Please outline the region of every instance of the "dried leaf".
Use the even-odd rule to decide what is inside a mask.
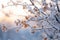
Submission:
[[[17,19],[18,23],[20,23],[20,21],[21,20]]]
[[[4,8],[4,5],[2,3],[2,8]]]
[[[44,40],[47,40],[47,38],[44,38]]]
[[[23,5],[23,9],[26,9],[26,5]]]
[[[5,14],[5,16],[10,17],[9,14]]]
[[[37,30],[32,30],[34,31],[30,32],[34,34],[36,31]]]
[[[22,21],[21,23],[22,23],[24,28],[26,28],[30,25],[25,23],[27,22],[26,21]]]
[[[32,31],[33,34],[36,32]]]
[[[46,7],[42,8],[44,9],[45,12],[47,8]]]
[[[36,14],[35,17],[37,17]]]
[[[50,7],[52,7],[52,4],[50,2]]]
[[[35,7],[34,10],[37,11],[38,11],[38,8]]]
[[[15,31],[18,32],[20,30],[18,29]]]
[[[27,28],[29,25],[28,24],[24,24],[24,28]]]
[[[18,26],[19,23],[15,21],[16,26]]]
[[[28,20],[30,18],[27,16],[24,17]]]
[[[44,11],[46,11],[48,6],[47,5],[49,4],[46,4],[43,8]]]
[[[36,26],[33,26],[33,28],[36,28]]]
[[[3,25],[2,27],[2,31],[5,32],[7,30],[6,26]]]

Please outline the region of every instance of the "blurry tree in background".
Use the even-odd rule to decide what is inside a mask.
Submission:
[[[0,12],[1,13],[0,18],[0,26],[1,30],[2,30],[0,34],[2,34],[0,37],[2,40],[9,40],[7,39],[11,38],[11,40],[20,40],[19,37],[20,37],[19,35],[17,39],[15,39],[12,37],[10,36],[14,34],[9,33],[13,30],[11,29],[15,29],[17,33],[21,31],[19,30],[29,30],[30,33],[32,33],[32,35],[36,33],[37,33],[37,35],[39,34],[37,32],[39,31],[40,32],[38,38],[39,39],[30,39],[33,40],[60,40],[60,0],[8,0],[10,1],[6,0],[6,2],[3,1],[5,0],[2,1],[0,0],[1,3],[0,4],[1,5]],[[23,40],[31,40],[29,39],[20,39]],[[14,36],[16,35],[17,36],[15,33]]]

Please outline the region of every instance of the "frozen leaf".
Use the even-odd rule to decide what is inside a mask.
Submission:
[[[15,21],[16,26],[18,26],[18,22]]]
[[[27,16],[24,17],[28,20],[30,18]]]
[[[33,28],[36,28],[36,26],[33,26]]]
[[[23,9],[26,9],[26,5],[23,5]]]
[[[34,8],[35,12],[39,11],[37,7]]]
[[[27,24],[23,24],[23,27],[26,28],[30,25]]]
[[[2,8],[4,8],[4,5],[2,3]]]
[[[19,32],[19,29],[17,29],[16,32]]]
[[[47,38],[44,38],[44,40],[47,40]]]
[[[9,14],[5,14],[5,16],[10,17],[10,15]]]
[[[47,5],[49,4],[46,4],[43,8],[44,11],[46,11],[48,7]]]
[[[5,32],[6,32],[7,29],[5,25],[2,26],[2,31]]]
[[[36,31],[37,30],[31,30],[31,32],[33,35]]]

